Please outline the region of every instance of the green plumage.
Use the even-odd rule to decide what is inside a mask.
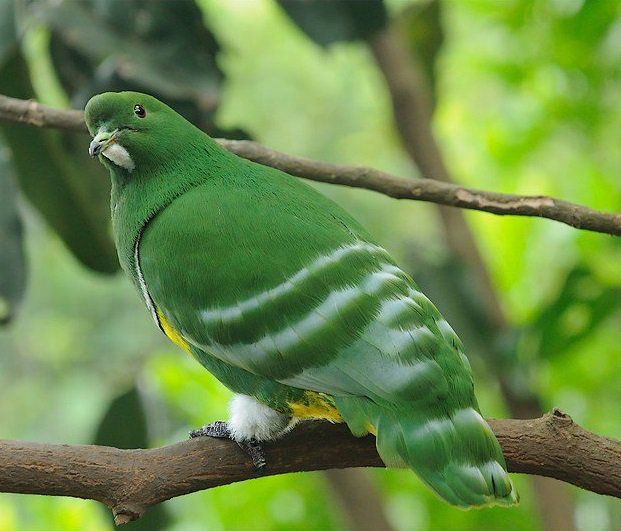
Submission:
[[[243,160],[228,152],[165,105],[151,97],[135,93],[107,93],[94,97],[85,108],[90,133],[116,130],[114,142],[128,152],[135,167],[130,171],[100,155],[112,174],[112,213],[114,234],[122,266],[137,286],[158,323],[166,322],[178,332],[195,358],[234,392],[250,396],[286,415],[294,414],[292,405],[308,400],[307,390],[326,395],[356,436],[376,430],[378,452],[387,465],[412,467],[429,486],[450,503],[464,507],[489,504],[512,504],[517,501],[498,442],[478,411],[471,372],[458,337],[412,280],[351,216],[305,183],[279,171]],[[133,110],[136,103],[144,107],[147,116],[139,118]]]

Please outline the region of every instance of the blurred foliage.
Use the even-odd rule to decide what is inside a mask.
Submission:
[[[562,356],[576,344],[589,338],[599,327],[602,323],[621,314],[621,285],[608,285],[598,280],[587,264],[578,263],[568,274],[556,298],[547,305],[541,308],[539,315],[532,320],[529,331],[534,337],[533,349],[540,358],[547,359]]]
[[[15,24],[15,3],[11,1],[0,2],[0,65],[4,64],[8,57],[12,52],[15,46],[17,39]]]
[[[52,63],[66,92],[75,106],[82,108],[93,94],[107,91],[132,90],[148,92],[165,101],[191,121],[214,136],[243,137],[242,131],[222,131],[213,121],[224,76],[215,60],[220,48],[215,37],[203,22],[203,14],[194,2],[151,2],[147,0],[90,0],[85,2],[59,2],[48,1],[37,3],[34,15],[39,17],[51,28],[50,50]]]
[[[85,178],[83,171],[87,154],[82,150],[70,156],[71,148],[82,139],[82,135],[40,129],[17,124],[1,123],[0,130],[9,149],[21,189],[30,202],[37,207],[75,255],[83,264],[96,271],[111,273],[119,269],[114,245],[108,233],[109,208],[104,204],[109,194],[109,182],[103,178]],[[0,69],[0,93],[14,97],[29,98],[34,96],[26,65],[22,55],[17,51],[8,58]]]
[[[460,182],[479,188],[516,193],[546,193],[605,210],[620,211],[621,123],[621,1],[521,0],[462,2],[407,0],[368,2],[205,0],[195,2],[5,0],[0,5],[0,93],[79,107],[96,91],[136,89],[156,94],[204,129],[223,137],[248,134],[274,148],[312,158],[375,167],[406,176],[414,173],[397,140],[385,87],[363,40],[383,25],[388,12],[433,83],[436,107],[434,126],[449,165]],[[229,394],[208,373],[164,340],[124,278],[95,275],[91,269],[112,271],[107,222],[107,177],[96,162],[86,160],[87,137],[0,123],[13,163],[9,168],[0,150],[0,294],[18,300],[21,244],[9,175],[14,174],[26,201],[18,204],[25,220],[30,283],[18,318],[0,334],[1,438],[88,444],[96,432],[98,443],[128,446],[166,444],[186,437],[188,429],[225,416]],[[618,239],[571,229],[548,221],[467,213],[514,329],[505,337],[491,337],[484,313],[468,274],[447,254],[432,205],[395,201],[370,192],[316,185],[358,217],[412,272],[463,338],[475,371],[479,400],[487,416],[507,415],[489,363],[519,365],[513,377],[526,379],[547,405],[563,408],[585,427],[607,436],[621,438],[621,348],[619,340],[621,273],[621,245]],[[298,474],[250,481],[167,501],[168,529],[344,529],[344,523],[320,474]],[[523,501],[519,509],[460,512],[443,505],[409,471],[375,471],[373,475],[394,529],[540,529],[528,483],[516,477]],[[0,529],[112,529],[109,518],[97,503],[66,499],[0,495]],[[572,489],[579,530],[618,530],[621,516],[618,501]],[[48,227],[52,228],[81,263],[74,261]]]
[[[311,38],[320,45],[325,46],[336,42],[365,39],[383,27],[387,22],[387,14],[382,0],[359,0],[354,2],[347,0],[278,0],[281,6],[298,26]]]

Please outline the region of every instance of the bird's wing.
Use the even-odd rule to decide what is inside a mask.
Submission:
[[[140,270],[151,298],[173,328],[189,343],[231,365],[287,385],[332,394],[359,395],[388,401],[431,393],[447,395],[450,380],[463,387],[467,397],[472,397],[472,381],[467,361],[459,349],[459,340],[431,303],[383,248],[374,243],[362,227],[338,206],[298,180],[280,172],[245,162],[236,176],[224,175],[184,194],[156,216],[143,233],[139,250]]]

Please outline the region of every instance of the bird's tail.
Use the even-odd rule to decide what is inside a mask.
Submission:
[[[361,436],[370,432],[376,435],[378,453],[388,467],[408,467],[414,470],[424,482],[449,503],[463,508],[497,505],[509,506],[518,503],[519,498],[506,469],[505,461],[499,443],[489,426],[474,407],[459,409],[450,414],[440,413],[432,417],[427,409],[423,413],[412,411],[411,405],[381,406],[364,397],[336,397],[336,404],[343,418],[348,424],[354,435]]]

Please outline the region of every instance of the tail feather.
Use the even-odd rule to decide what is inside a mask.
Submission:
[[[450,414],[438,412],[436,418],[431,418],[428,411],[423,415],[402,404],[394,407],[378,405],[367,398],[359,397],[336,398],[338,409],[354,434],[359,436],[369,432],[365,427],[371,425],[376,429],[378,453],[388,467],[408,467],[414,470],[424,482],[449,503],[463,508],[494,505],[512,505],[518,503],[518,496],[507,473],[504,457],[494,434],[482,417],[473,407],[459,409]]]

